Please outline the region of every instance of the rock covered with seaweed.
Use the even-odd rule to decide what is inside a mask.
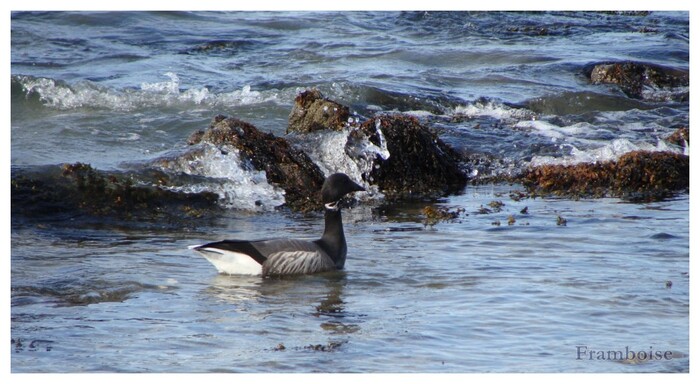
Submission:
[[[407,114],[394,113],[376,115],[359,124],[345,123],[342,129],[334,128],[347,136],[345,153],[355,160],[364,155],[351,147],[364,140],[387,151],[386,156],[375,156],[370,159],[371,164],[361,176],[368,185],[375,185],[384,196],[391,199],[438,197],[462,192],[470,180],[465,171],[466,165],[473,160],[470,155],[461,154],[442,141],[435,131],[417,118]],[[576,198],[589,197],[615,196],[637,201],[659,200],[688,189],[689,156],[671,152],[632,151],[616,160],[598,163],[583,163],[571,166],[555,165],[545,165],[529,168],[512,177],[503,177],[503,181],[522,183],[534,194],[552,194]],[[203,140],[218,144],[229,141],[240,143],[243,136],[254,141],[261,137],[250,133],[258,131],[250,125],[235,119],[225,119],[218,117],[208,132],[196,134]],[[268,143],[251,145],[245,150],[255,168],[264,169],[272,175],[280,173],[274,170],[282,160],[291,156],[261,156],[265,149],[274,145]],[[315,181],[306,179],[291,194],[287,187],[287,203],[292,209],[299,210],[301,205],[294,202],[294,196],[313,196],[323,175],[313,165],[313,161],[304,159],[304,168],[312,169]],[[687,145],[689,137],[687,128],[678,130],[668,141],[680,145]],[[304,152],[294,148],[284,139],[265,134],[266,139],[278,143],[284,152],[295,149],[298,156]],[[296,102],[307,98],[340,105],[334,101],[322,98],[319,92],[304,91]],[[245,126],[249,133],[244,135],[229,132],[232,127],[237,127],[237,133]],[[268,178],[271,182],[279,184],[279,179]],[[301,128],[301,132],[310,132],[314,129]],[[290,115],[290,127],[296,124]],[[310,205],[300,210],[314,209]]]
[[[689,129],[683,126],[663,140],[668,143],[683,148],[684,154],[668,151],[648,151],[640,150],[628,152],[615,161],[608,161],[570,165],[559,165],[553,164],[530,167],[516,177],[511,181],[521,183],[535,195],[550,194],[573,198],[619,197],[632,201],[655,201],[671,197],[678,193],[689,191],[690,161],[687,152],[689,144]]]
[[[289,116],[289,123],[287,129],[287,133],[292,132],[299,132],[306,133],[325,129],[340,130],[346,126],[350,116],[348,107],[324,97],[318,89],[309,89],[298,94],[295,99],[293,108]]]
[[[374,144],[381,145],[381,141],[385,141],[390,156],[386,158],[376,158],[369,176],[371,181],[379,186],[383,193],[390,197],[396,198],[419,197],[437,197],[461,192],[467,184],[467,176],[461,166],[462,159],[456,151],[440,139],[437,134],[414,117],[407,115],[393,114],[376,116],[364,122],[354,134],[364,134]]]
[[[532,168],[526,171],[518,178],[534,195],[549,194],[572,198],[589,197],[619,197],[635,201],[653,201],[669,197],[680,191],[687,191],[689,187],[689,156],[670,152],[633,151],[622,156],[616,161],[609,161],[598,163],[582,163],[574,165],[544,165]]]

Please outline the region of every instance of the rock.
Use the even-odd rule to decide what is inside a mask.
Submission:
[[[585,197],[602,197],[606,196],[621,197],[636,201],[652,201],[666,198],[680,191],[689,190],[689,156],[668,152],[634,151],[621,156],[618,161],[610,161],[592,164],[588,163],[568,166],[558,165],[544,165],[529,169],[520,177],[520,181],[534,194],[551,194],[574,198]]]
[[[664,198],[677,191],[689,189],[689,173],[690,165],[689,156],[670,152],[658,152],[636,151],[621,156],[616,165],[616,176],[613,188],[617,195],[628,196],[636,199],[640,198],[645,200],[649,198],[653,199]]]
[[[521,33],[526,35],[535,36],[546,36],[550,34],[548,27],[544,26],[524,26],[520,27],[516,26],[506,28],[506,32]]]
[[[665,141],[684,148],[689,144],[689,130],[687,127],[683,127],[676,130],[675,132],[665,139]]]
[[[453,221],[459,218],[461,215],[465,213],[465,209],[460,207],[454,210],[451,210],[447,207],[429,206],[425,206],[421,211],[424,217],[423,222],[424,226],[428,226],[432,227],[441,222],[446,222]]]
[[[340,130],[346,126],[349,116],[349,108],[336,102],[324,98],[320,91],[316,89],[312,89],[299,93],[295,99],[294,106],[289,116],[287,132],[299,132],[306,133],[325,129]]]
[[[190,135],[187,141],[188,145],[193,145],[198,143],[202,141],[202,138],[206,131],[207,130],[197,130]],[[217,124],[226,119],[227,117],[224,115],[219,114],[214,117],[209,125],[208,129],[212,129]]]
[[[159,186],[136,182],[140,179],[149,180],[164,184],[168,183],[166,175],[152,171],[138,175],[120,172],[108,172],[96,170],[87,164],[77,163],[59,166],[47,166],[35,171],[14,170],[11,178],[12,198],[12,212],[26,216],[38,216],[60,214],[76,215],[81,214],[96,216],[111,216],[123,219],[137,221],[163,219],[174,220],[198,217],[204,212],[218,209],[218,197],[212,193],[187,193],[170,191]]]
[[[378,116],[364,122],[354,134],[364,134],[374,144],[381,148],[383,139],[390,155],[387,160],[377,156],[370,174],[370,182],[377,185],[388,198],[432,197],[461,192],[466,185],[467,176],[460,167],[460,155],[440,139],[436,134],[413,117],[399,114]],[[377,129],[378,125],[383,135]]]
[[[193,145],[198,143],[202,141],[203,134],[207,131],[203,130],[197,130],[190,135],[187,140],[187,144],[189,145]]]
[[[605,63],[595,64],[585,70],[593,84],[616,84],[628,97],[638,99],[670,99],[676,101],[688,101],[689,95],[688,90],[678,90],[679,87],[689,87],[689,71],[651,64],[627,61],[629,62]],[[671,91],[670,94],[665,93],[645,95],[644,90],[648,89]]]
[[[291,146],[285,139],[277,137],[269,133],[263,133],[249,123],[233,118],[228,118],[217,116],[208,130],[200,134],[196,133],[188,139],[193,145],[202,141],[217,145],[228,144],[238,149],[243,160],[249,162],[256,170],[265,171],[267,180],[271,184],[276,185],[285,190],[285,201],[287,206],[294,210],[301,211],[319,210],[323,208],[319,194],[325,177],[316,164],[303,152]]]

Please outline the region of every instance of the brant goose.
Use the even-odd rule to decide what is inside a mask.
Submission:
[[[347,249],[343,228],[339,202],[347,194],[365,189],[351,180],[348,176],[342,173],[336,173],[329,176],[323,184],[321,194],[325,209],[325,229],[322,237],[317,240],[276,239],[251,241],[239,240],[227,240],[189,247],[202,255],[215,266],[220,273],[254,275],[279,275],[306,274],[343,269],[346,257]]]

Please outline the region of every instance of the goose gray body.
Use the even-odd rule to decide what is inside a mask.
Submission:
[[[322,237],[317,240],[277,239],[248,241],[244,240],[225,240],[191,247],[214,265],[220,273],[258,275],[280,275],[309,274],[343,269],[347,253],[347,246],[344,234],[341,214],[338,202],[345,194],[365,190],[343,174],[337,173],[328,177],[323,186],[322,196],[325,207],[325,229]]]
[[[290,239],[272,239],[270,240],[246,241],[232,241],[228,240],[208,244],[194,248],[215,266],[219,272],[231,274],[273,275],[304,274],[323,272],[343,268],[342,264],[338,266],[323,248],[313,241]]]

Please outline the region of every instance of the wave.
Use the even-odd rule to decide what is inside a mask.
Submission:
[[[207,106],[212,107],[229,106],[242,106],[281,101],[278,90],[259,91],[253,90],[249,84],[238,90],[220,93],[212,92],[208,87],[183,89],[179,76],[172,72],[168,72],[163,75],[170,79],[162,82],[143,83],[137,88],[115,89],[86,80],[71,84],[64,81],[49,78],[20,75],[13,75],[11,81],[14,102],[22,99],[39,101],[44,107],[60,110],[69,110],[85,108],[114,110],[127,112],[141,109],[158,107],[193,106]]]
[[[427,90],[420,94],[406,93],[382,89],[371,85],[355,84],[340,82],[329,84],[263,83],[264,90],[255,90],[253,85],[246,85],[239,89],[226,92],[213,92],[209,86],[185,88],[179,75],[173,72],[167,72],[162,75],[168,80],[153,82],[145,82],[136,87],[117,89],[93,81],[85,80],[71,83],[63,80],[25,75],[13,75],[11,79],[13,103],[29,103],[31,107],[41,106],[47,108],[64,111],[80,109],[95,109],[125,112],[130,112],[155,108],[175,108],[186,109],[194,106],[214,109],[262,105],[271,103],[285,107],[292,103],[298,93],[310,87],[317,87],[330,97],[348,105],[358,114],[368,116],[380,111],[417,112],[439,115],[449,113],[456,106],[465,101],[453,97],[439,94],[437,90]]]
[[[470,118],[479,117],[487,117],[499,120],[530,120],[535,119],[539,114],[529,109],[507,104],[497,100],[486,98],[481,98],[472,102],[454,107],[450,112],[453,116]]]

